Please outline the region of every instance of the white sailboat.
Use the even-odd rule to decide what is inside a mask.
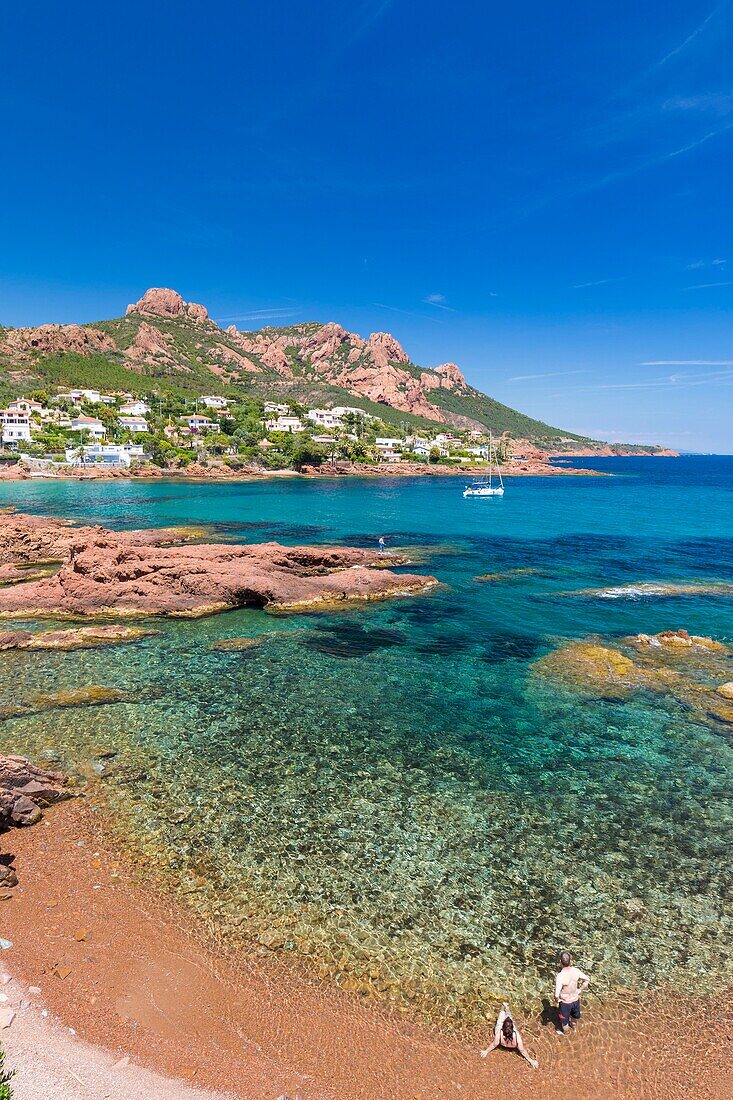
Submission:
[[[489,453],[489,471],[488,478],[481,479],[473,482],[465,488],[463,494],[464,498],[503,496],[505,492],[500,467],[497,461],[496,463],[499,485],[493,485],[493,467],[495,459],[495,450],[493,444],[493,437],[490,432]]]

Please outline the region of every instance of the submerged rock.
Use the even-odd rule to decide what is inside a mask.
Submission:
[[[733,724],[733,708],[720,700],[733,698],[706,680],[719,678],[721,671],[729,669],[730,649],[711,638],[690,635],[684,631],[665,631],[658,635],[639,635],[621,642],[630,652],[604,644],[596,639],[571,642],[540,658],[532,667],[534,675],[556,680],[572,690],[599,697],[621,701],[636,693],[644,691],[668,696],[692,710],[700,720]]]
[[[686,596],[733,596],[733,583],[725,582],[645,582],[616,586],[584,589],[574,592],[566,593],[566,595],[603,599],[622,599],[635,601],[644,599],[667,598]]]
[[[543,571],[539,569],[531,567],[521,567],[499,572],[493,572],[477,575],[473,580],[483,583],[504,583],[519,580],[524,576],[537,575],[543,575]]]
[[[46,631],[34,634],[24,631],[0,633],[0,650],[15,649],[69,651],[107,645],[114,645],[132,642],[159,633],[155,630],[119,624],[104,626],[88,626],[72,629]]]
[[[231,638],[220,639],[213,643],[211,648],[215,650],[230,651],[236,651],[249,649],[259,645],[262,639],[259,637],[235,637]]]
[[[33,710],[42,710],[60,707],[76,707],[112,704],[128,699],[128,694],[119,690],[96,685],[88,686],[47,693],[38,693],[30,698],[29,703]]]

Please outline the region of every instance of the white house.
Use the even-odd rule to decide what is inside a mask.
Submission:
[[[119,416],[118,423],[122,429],[134,433],[143,433],[148,432],[148,423],[144,416]]]
[[[229,401],[223,397],[215,395],[201,397],[201,402],[208,408],[216,410],[224,410],[228,407]]]
[[[420,439],[416,441],[412,448],[412,453],[420,457],[429,457],[431,450],[435,447],[439,452],[441,457],[447,456],[449,452],[445,444],[434,441]]]
[[[401,449],[405,442],[400,438],[377,437],[375,441],[375,446],[378,452],[379,461],[393,462],[397,462],[401,461]]]
[[[365,421],[370,421],[376,418],[361,408],[355,407],[335,406],[329,411],[340,419],[342,419],[345,414],[353,414],[363,418]]]
[[[67,448],[65,454],[66,462],[71,465],[76,466],[99,462],[111,465],[118,465],[129,467],[133,458],[144,458],[144,449],[141,445],[127,444],[114,444],[94,443],[85,445],[81,448]]]
[[[27,442],[31,441],[30,417],[26,414],[7,409],[0,411],[0,426],[3,444],[16,444],[20,442]]]
[[[264,414],[274,414],[278,416],[285,416],[288,412],[288,406],[285,404],[280,404],[272,402],[264,402]]]
[[[9,402],[7,406],[7,411],[21,414],[29,416],[35,413],[42,414],[48,412],[42,404],[31,399],[23,398],[18,398]]]
[[[303,432],[305,428],[299,417],[292,416],[280,415],[274,420],[267,420],[265,426],[267,431],[279,431],[293,433]]]
[[[214,430],[218,431],[220,426],[218,422],[203,414],[196,414],[189,416],[183,418],[191,432],[198,432]]]
[[[332,429],[341,427],[342,423],[341,418],[332,410],[315,408],[307,410],[306,417],[320,427],[327,429]]]
[[[143,416],[151,410],[145,401],[136,399],[126,400],[120,407],[119,412],[121,416]]]
[[[83,415],[79,415],[71,420],[70,430],[73,431],[87,433],[91,438],[102,439],[106,436],[106,430],[103,423],[99,419]]]

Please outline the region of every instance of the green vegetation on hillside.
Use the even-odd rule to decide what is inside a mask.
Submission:
[[[539,444],[546,443],[556,443],[561,439],[568,439],[587,444],[593,442],[584,437],[560,430],[523,414],[473,389],[464,393],[443,389],[431,392],[431,398],[435,404],[446,411],[470,418],[488,427],[496,434],[508,432],[515,438],[525,438]]]

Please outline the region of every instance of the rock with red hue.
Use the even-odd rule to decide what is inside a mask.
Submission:
[[[345,345],[350,344],[351,334],[340,325],[333,322],[329,322],[300,344],[300,351],[308,358],[314,366],[330,361]]]
[[[150,365],[157,363],[163,363],[172,364],[174,361],[169,348],[170,338],[144,320],[140,325],[132,343],[124,352],[125,357],[136,363],[141,362]]]
[[[241,606],[253,606],[271,609],[293,609],[333,601],[376,599],[424,591],[437,583],[433,577],[395,573],[382,567],[382,560],[372,551],[350,548],[284,547],[274,543],[246,545],[188,545],[164,548],[99,529],[76,530],[77,540],[71,547],[68,559],[54,576],[0,591],[0,616],[71,615],[75,616],[114,615],[121,616],[154,615],[196,616]],[[404,559],[392,558],[393,564],[404,564]]]
[[[409,358],[399,342],[389,333],[379,332],[371,334],[367,342],[367,347],[372,359],[377,366],[383,367],[390,363],[409,363]]]
[[[135,313],[145,314],[167,318],[181,318],[185,317],[197,324],[202,324],[209,321],[208,312],[204,306],[196,303],[186,303],[179,293],[169,288],[149,288],[137,302],[127,306],[126,316]]]
[[[35,824],[42,816],[42,808],[71,796],[66,787],[67,780],[62,774],[39,769],[24,757],[4,754],[0,759],[0,828],[6,829],[12,826],[25,826]]]
[[[0,353],[23,359],[27,358],[33,353],[50,356],[67,353],[74,353],[87,356],[116,350],[114,342],[106,333],[93,328],[76,325],[57,325],[47,324],[36,328],[16,329],[8,331],[0,345]]]
[[[466,388],[467,384],[465,378],[459,368],[455,363],[446,363],[435,368],[435,373],[441,376],[441,387],[448,389],[455,389]]]
[[[0,563],[56,562],[67,559],[74,545],[107,533],[103,527],[75,526],[71,523],[46,517],[27,515],[20,513],[0,514]],[[122,543],[129,540],[151,546],[178,541],[199,535],[199,531],[182,528],[138,531],[120,533],[114,536]]]

